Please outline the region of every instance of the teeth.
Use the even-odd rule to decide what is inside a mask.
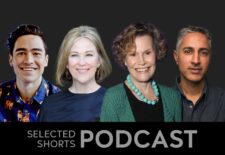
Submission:
[[[77,69],[78,72],[84,72],[88,71],[88,69]]]
[[[22,70],[29,71],[34,70],[36,68],[24,67],[26,68],[22,68]]]
[[[89,69],[76,69],[82,71],[84,70],[85,71]]]
[[[136,71],[143,72],[148,70],[148,68],[140,68],[135,70],[138,70]]]

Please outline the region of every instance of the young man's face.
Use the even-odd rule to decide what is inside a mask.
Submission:
[[[39,80],[41,80],[44,69],[47,66],[48,62],[48,55],[46,55],[46,53],[42,39],[38,36],[34,35],[25,35],[18,38],[15,43],[13,51],[13,55],[9,54],[9,62],[10,64],[13,68],[16,75],[16,78],[18,82],[28,83],[35,82]]]
[[[192,82],[199,82],[203,80],[207,72],[211,57],[211,50],[209,46],[207,37],[203,34],[196,32],[192,32],[194,33],[189,33],[185,35],[182,39],[177,51],[174,52],[174,58],[177,64],[180,71],[181,80],[186,80]]]

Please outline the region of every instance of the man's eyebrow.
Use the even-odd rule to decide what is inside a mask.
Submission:
[[[44,51],[40,48],[34,48],[32,49],[30,50],[32,51]]]
[[[210,49],[206,48],[200,48],[199,51],[205,50],[210,51]]]
[[[193,47],[187,46],[188,47],[183,47],[183,49],[193,49]]]
[[[26,49],[24,48],[18,48],[14,51],[16,52],[21,51],[26,51]]]
[[[16,52],[21,51],[27,51],[27,49],[25,48],[18,48],[14,51]],[[43,50],[40,48],[34,48],[30,50],[33,51],[38,51],[42,52]]]

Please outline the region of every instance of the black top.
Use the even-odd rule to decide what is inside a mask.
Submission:
[[[188,100],[179,86],[180,78],[177,78],[176,83],[176,89],[181,93],[183,106],[183,121],[186,122],[225,122],[225,91],[222,89],[211,85],[206,81],[201,97],[197,100],[196,104],[194,105],[192,101]]]
[[[38,119],[39,122],[92,122],[99,121],[100,113],[102,104],[102,100],[106,90],[106,88],[102,87],[96,91],[92,93],[86,94],[74,94],[67,90],[68,91],[61,92],[47,97],[42,106],[40,112]]]
[[[155,105],[150,105],[144,102],[139,100],[133,95],[131,91],[124,82],[124,85],[126,92],[134,117],[137,123],[138,122],[163,122],[164,120],[163,112],[163,108],[161,98],[161,96],[159,95],[159,100]],[[159,89],[159,93],[160,94],[160,90]]]

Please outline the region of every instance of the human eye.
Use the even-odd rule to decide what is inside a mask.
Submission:
[[[71,52],[73,53],[70,53],[70,57],[77,57],[78,55],[79,54],[75,52]]]
[[[33,52],[33,55],[38,56],[42,55],[41,54],[40,52]]]
[[[191,54],[192,51],[191,48],[186,48],[183,50],[185,54]]]
[[[71,54],[71,57],[77,57],[79,55],[75,54]]]
[[[26,52],[21,51],[16,53],[18,54],[17,55],[21,56],[26,54],[24,53]]]
[[[136,53],[134,52],[132,52],[128,54],[128,56],[135,57],[136,55]]]
[[[210,55],[209,54],[209,50],[203,49],[205,50],[202,50],[200,51],[201,55],[206,56]]]
[[[91,53],[87,53],[86,56],[91,57],[94,55]]]
[[[148,55],[152,54],[152,51],[146,51],[145,54]]]

